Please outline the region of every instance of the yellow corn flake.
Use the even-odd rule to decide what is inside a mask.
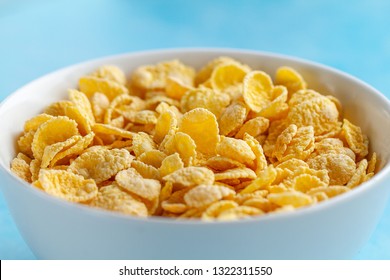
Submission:
[[[349,191],[350,191],[350,188],[343,186],[339,186],[335,185],[337,186],[322,186],[313,188],[308,191],[307,194],[316,196],[319,194],[323,193],[327,196],[324,199],[333,197]]]
[[[65,149],[66,149],[73,145],[82,138],[80,135],[75,135],[62,142],[59,142],[46,146],[42,157],[41,168],[45,168],[49,166],[49,165],[53,159],[57,154]]]
[[[190,111],[184,114],[179,125],[179,131],[188,134],[195,142],[197,151],[198,151],[206,155],[215,155],[217,145],[219,138],[219,133],[218,124],[215,115],[206,109],[202,108],[198,108]]]
[[[292,180],[291,187],[296,190],[305,193],[309,191],[314,188],[321,187],[326,187],[327,185],[326,183],[322,181],[316,176],[315,176],[308,174],[302,174],[297,176]]]
[[[247,116],[247,109],[245,105],[241,102],[237,102],[232,104],[223,111],[218,121],[220,133],[222,135],[228,135],[235,134],[241,127],[244,123]]]
[[[245,76],[248,72],[248,69],[240,64],[236,63],[226,63],[218,66],[214,69],[210,78],[211,84],[213,89],[217,90],[222,91],[231,86],[233,86],[242,82]]]
[[[256,178],[256,173],[251,169],[245,167],[241,168],[238,168],[230,169],[217,173],[214,174],[215,178],[215,181],[219,181],[229,179],[251,180],[252,180]]]
[[[76,202],[86,202],[90,201],[97,196],[98,189],[94,180],[90,179],[86,179],[82,176],[65,171],[61,170],[47,170],[41,169],[39,176],[39,181],[43,189],[48,193],[55,196],[63,198],[69,201]]]
[[[91,132],[91,126],[92,124],[88,118],[82,114],[79,108],[74,105],[72,105],[65,108],[65,115],[71,119],[75,121],[76,121],[78,129],[81,135],[85,136]]]
[[[219,57],[211,61],[199,71],[196,75],[195,80],[195,84],[198,85],[206,82],[211,76],[215,68],[220,65],[224,64],[235,63],[239,64],[239,62],[229,57]]]
[[[303,78],[302,77],[297,71],[292,68],[285,66],[284,66],[277,69],[275,77],[275,84],[285,86],[288,90],[290,96],[297,91],[302,89],[306,89],[307,85]]]
[[[178,189],[190,187],[195,186],[202,184],[209,185],[213,184],[214,180],[214,173],[207,168],[203,167],[196,167],[190,166],[177,170],[170,174],[163,177],[163,180],[170,182]]]
[[[217,93],[210,89],[194,89],[186,92],[186,94],[182,97],[181,102],[181,111],[186,112],[190,111],[196,108],[204,108],[208,110],[214,114],[218,118],[221,114],[224,109],[228,106],[230,102],[230,96],[224,93]]]
[[[161,143],[166,135],[169,134],[171,135],[175,133],[177,128],[178,121],[176,116],[174,112],[168,110],[164,112],[158,117],[155,129],[154,140],[157,143]]]
[[[309,168],[309,165],[305,162],[303,160],[297,159],[293,158],[295,159],[290,159],[281,163],[277,165],[278,168],[283,169],[287,169],[293,172],[295,172],[300,168]]]
[[[105,124],[97,123],[93,125],[92,130],[96,133],[102,134],[105,135],[112,135],[121,137],[129,139],[132,139],[134,135],[134,133],[129,131],[109,125]]]
[[[100,188],[96,197],[90,202],[89,206],[95,207],[102,208],[107,210],[114,211],[129,215],[136,216],[144,217],[148,216],[148,211],[144,203],[137,200],[126,192],[121,190],[116,184],[105,186]]]
[[[312,168],[318,170],[327,170],[330,178],[330,185],[343,185],[347,183],[351,178],[355,172],[356,168],[355,162],[351,158],[344,154],[325,153],[327,154],[321,154],[313,158],[308,160],[308,165]]]
[[[45,147],[52,144],[64,141],[73,136],[78,134],[78,131],[76,122],[66,117],[58,117],[48,121],[41,125],[36,132],[33,139],[31,146],[33,154],[35,158],[41,160],[44,152]]]
[[[176,108],[176,107],[180,107],[180,102],[177,100],[167,97],[163,95],[155,96],[146,100],[145,104],[145,108],[149,110],[156,110],[156,109],[161,103],[165,103]]]
[[[278,207],[278,206],[274,204],[267,199],[263,197],[254,197],[244,201],[242,204],[244,206],[248,206],[256,208],[266,213],[269,212],[276,210]]]
[[[124,85],[126,84],[126,77],[123,71],[118,67],[114,65],[105,65],[100,67],[94,72],[90,75],[99,78],[105,79]]]
[[[158,180],[141,178],[143,176],[133,176],[135,170],[131,168],[130,170],[123,170],[117,173],[115,177],[116,182],[121,188],[130,193],[149,201],[153,201],[159,198],[161,188],[161,184]]]
[[[366,159],[364,159],[360,161],[357,166],[356,171],[348,182],[346,186],[351,189],[357,186],[363,182],[365,178],[367,169],[368,163]]]
[[[19,151],[25,154],[30,157],[33,157],[32,146],[33,138],[34,140],[35,131],[31,130],[26,133],[25,133],[18,139],[17,144]]]
[[[168,156],[163,159],[161,164],[159,168],[159,170],[161,177],[164,177],[176,171],[177,170],[184,168],[184,164],[178,153],[175,153]]]
[[[188,191],[184,196],[184,200],[186,204],[190,207],[199,208],[209,205],[214,202],[220,200],[224,198],[233,198],[235,192],[228,188],[222,186],[212,185],[208,185],[202,184]]]
[[[285,206],[290,205],[297,208],[300,207],[307,206],[314,203],[314,201],[312,197],[303,193],[296,191],[285,191],[287,192],[273,193],[269,194],[267,197],[269,201],[277,205],[281,206]]]
[[[227,137],[222,136],[221,139],[220,143],[218,143],[217,148],[217,152],[219,155],[227,157],[245,164],[252,164],[256,157],[254,153],[251,148],[244,140]]]
[[[269,120],[265,118],[261,117],[256,117],[254,118],[249,120],[243,124],[239,130],[235,135],[235,138],[239,138],[241,139],[243,138],[245,133],[247,133],[252,136],[255,137],[267,131],[269,126]]]
[[[206,165],[214,170],[218,171],[222,171],[235,168],[244,167],[246,166],[242,163],[227,157],[221,156],[215,156],[210,158],[206,161]]]
[[[184,84],[183,82],[178,79],[179,78],[168,76],[166,82],[166,95],[171,98],[179,100],[184,96],[186,92],[192,89],[193,88],[189,85]]]
[[[65,116],[65,110],[68,106],[72,106],[74,104],[70,101],[59,101],[52,104],[45,109],[44,112],[46,114],[54,116]]]
[[[26,155],[20,152],[19,152],[16,157],[16,158],[20,159],[24,161],[28,164],[30,164],[30,163],[32,159]]]
[[[368,140],[367,136],[363,134],[360,127],[354,125],[350,122],[348,120],[344,119],[343,126],[342,124],[341,138],[344,139],[352,151],[354,151],[356,155],[360,158],[364,158],[368,153]]]
[[[79,79],[79,87],[80,91],[86,94],[89,99],[94,93],[99,92],[105,94],[109,100],[112,100],[119,95],[124,94],[128,94],[128,90],[125,86],[114,81],[102,78],[91,76],[86,76]]]
[[[235,208],[239,206],[237,203],[231,200],[221,200],[215,202],[208,206],[206,210],[202,213],[202,217],[201,215],[202,220],[210,220],[214,219],[220,215],[220,213],[221,213],[229,209]]]
[[[147,110],[144,110],[137,112],[134,117],[134,122],[140,124],[156,124],[157,122],[157,113],[153,111]]]
[[[217,219],[223,221],[228,221],[235,220],[243,218],[248,218],[252,216],[260,215],[264,214],[264,212],[257,208],[249,206],[239,206],[237,207],[228,209],[222,212],[218,215]]]
[[[161,177],[158,169],[155,167],[138,160],[133,160],[131,163],[131,167],[133,167],[141,176],[145,178],[150,179],[160,180]]]
[[[367,170],[367,174],[375,172],[377,161],[377,156],[375,152],[374,152],[371,157],[371,158],[368,163]]]
[[[192,85],[195,74],[194,69],[183,64],[177,60],[172,60],[159,63],[155,65],[150,65],[142,66],[138,68],[132,73],[131,78],[131,84],[135,89],[139,91],[144,92],[151,90],[165,89],[167,85],[167,81],[168,77],[173,77],[177,79],[184,84],[188,85]]]
[[[195,159],[197,154],[196,151],[196,146],[195,141],[187,134],[182,132],[178,132],[172,136],[168,137],[163,147],[165,152],[170,155],[177,152],[180,156],[180,157],[183,161],[184,165],[187,166],[191,165]]]
[[[267,189],[274,181],[276,179],[277,173],[276,169],[272,167],[272,165],[268,166],[268,167],[258,174],[258,177],[250,184],[241,191],[240,194],[247,194],[252,193],[259,190],[267,190]]]
[[[96,121],[102,123],[104,119],[105,111],[109,108],[110,102],[106,95],[103,94],[103,93],[97,92],[90,97],[91,106],[94,117]]]
[[[75,157],[81,154],[92,142],[95,136],[93,132],[91,132],[91,133],[85,136],[80,139],[70,147],[64,150],[59,152],[52,158],[50,163],[50,167],[52,167],[59,163],[63,164],[68,162],[70,158]]]
[[[289,159],[294,158],[305,160],[314,150],[314,144],[315,140],[314,135],[314,130],[312,126],[302,127],[299,128],[295,125],[290,125],[283,131],[277,139],[274,150],[273,155],[275,157],[280,161],[284,161]]]
[[[148,151],[154,150],[156,147],[156,145],[153,140],[148,134],[141,132],[134,135],[132,139],[133,141],[132,149],[133,147],[134,154],[138,157],[142,154]]]
[[[70,99],[75,105],[79,110],[82,115],[87,119],[90,124],[94,124],[95,120],[93,113],[91,104],[89,100],[85,94],[79,91],[75,90],[69,90],[69,97]]]
[[[339,113],[334,103],[324,96],[312,90],[300,90],[292,95],[291,99],[289,101],[290,109],[287,116],[287,122],[290,124],[294,124],[299,127],[304,126],[311,126],[314,128],[315,136],[326,134],[336,129],[339,125],[338,119]]]
[[[137,158],[138,160],[143,162],[146,164],[151,165],[156,168],[160,168],[160,165],[161,167],[163,161],[167,156],[166,154],[158,150],[154,149],[149,149],[144,152]]]
[[[11,162],[11,171],[20,178],[27,182],[32,182],[31,176],[32,177],[29,163],[27,162],[23,159],[16,157]]]
[[[244,82],[244,86],[243,97],[246,103],[250,109],[256,112],[259,112],[269,106],[272,99],[273,89],[273,84],[271,79],[269,75],[262,71],[252,71],[245,77]]]
[[[173,213],[178,214],[184,213],[188,208],[188,207],[185,203],[184,199],[184,195],[192,188],[186,188],[173,192],[172,194],[169,198],[161,203],[162,209],[169,212]]]
[[[43,114],[38,115],[29,120],[25,122],[24,128],[24,132],[26,133],[30,131],[36,131],[39,127],[41,125],[49,120],[51,120],[55,118],[54,116],[47,114],[43,113]]]
[[[37,160],[38,159],[35,159],[31,160],[29,168],[30,168],[31,175],[31,179],[33,182],[37,180],[38,180],[39,174],[41,167],[41,161]]]
[[[100,183],[104,181],[109,179],[115,175],[121,170],[129,168],[131,165],[133,158],[127,150],[123,149],[113,149],[109,150],[104,148],[98,148],[83,153],[70,164],[68,171],[81,175],[86,179],[94,179],[96,183]]]
[[[256,174],[258,175],[263,170],[267,167],[267,161],[263,151],[262,147],[258,141],[252,136],[249,134],[245,133],[244,136],[244,141],[248,144],[252,151],[255,155],[254,165],[253,169],[254,169]]]

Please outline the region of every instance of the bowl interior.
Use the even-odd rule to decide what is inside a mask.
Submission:
[[[380,160],[379,168],[383,168],[390,160],[390,148],[387,144],[390,137],[390,107],[389,102],[384,96],[368,85],[348,75],[333,69],[317,64],[298,59],[273,54],[257,52],[220,49],[186,49],[182,50],[174,50],[156,51],[119,55],[96,60],[83,63],[63,69],[43,77],[18,90],[3,102],[0,107],[0,130],[3,136],[0,140],[0,164],[9,171],[10,162],[16,153],[16,140],[22,131],[26,120],[42,112],[43,108],[58,100],[67,98],[67,88],[77,88],[77,82],[80,77],[91,72],[101,65],[108,64],[117,65],[128,74],[138,66],[173,59],[178,59],[198,69],[212,59],[219,56],[230,56],[256,69],[262,70],[273,76],[277,68],[284,65],[291,66],[303,75],[310,88],[314,89],[325,95],[330,94],[340,99],[343,106],[344,116],[362,128],[363,132],[369,136],[371,150],[377,152]]]

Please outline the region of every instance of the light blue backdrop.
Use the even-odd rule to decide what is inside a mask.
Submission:
[[[265,1],[226,0],[162,1],[141,0],[137,1],[117,0],[34,0],[0,0],[0,100],[24,84],[44,74],[65,66],[93,58],[125,52],[149,49],[179,47],[227,47],[271,51],[300,57],[330,65],[363,79],[390,97],[390,1],[369,0],[363,1],[311,1],[303,0],[289,1],[285,0]],[[1,194],[0,195],[0,259],[34,259],[33,255],[20,236],[11,218]],[[385,214],[370,241],[355,258],[357,259],[390,259],[390,202]]]

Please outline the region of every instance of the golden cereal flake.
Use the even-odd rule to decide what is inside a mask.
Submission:
[[[225,63],[218,66],[214,69],[210,78],[211,84],[213,89],[217,90],[222,91],[231,86],[241,83],[248,72],[247,67],[237,63]]]
[[[160,165],[161,167],[163,161],[167,156],[166,154],[156,149],[152,149],[142,153],[137,159],[140,161],[144,162],[146,164],[154,166],[156,168],[160,168]]]
[[[360,158],[364,158],[368,153],[368,144],[369,142],[367,136],[363,134],[360,127],[354,125],[346,119],[345,118],[342,126],[341,137],[343,139],[344,139],[352,151],[354,151],[356,155]]]
[[[184,165],[187,166],[191,165],[195,159],[197,154],[196,151],[196,146],[195,141],[187,134],[182,132],[178,132],[172,136],[170,136],[167,139],[163,148],[165,153],[169,154],[169,155],[177,152],[180,156],[180,157],[183,161]]]
[[[105,186],[100,188],[96,198],[91,201],[90,206],[95,207],[102,208],[107,210],[114,211],[129,215],[136,216],[144,217],[148,216],[148,211],[144,203],[137,200],[132,196],[126,192],[121,190],[116,184]]]
[[[344,154],[325,153],[327,154],[321,154],[307,161],[308,165],[312,168],[318,170],[327,170],[330,178],[330,185],[343,185],[347,183],[351,178],[355,172],[356,168],[355,162],[351,158]]]
[[[184,168],[184,164],[178,153],[174,153],[168,156],[163,159],[160,167],[159,170],[161,177],[164,177],[176,171],[177,170]]]
[[[120,187],[126,191],[136,195],[144,199],[151,201],[158,199],[160,192],[161,188],[161,184],[158,180],[141,178],[141,176],[133,176],[134,169],[131,167],[130,171],[126,170],[121,171],[116,174],[115,179],[117,183]]]
[[[215,181],[219,181],[229,179],[251,180],[252,180],[256,178],[256,173],[251,169],[244,167],[240,167],[242,168],[236,168],[230,169],[220,172],[214,174],[215,178]]]
[[[221,139],[220,143],[218,143],[217,148],[217,152],[219,155],[227,157],[245,164],[251,164],[256,157],[254,153],[251,148],[244,140],[227,137],[222,136]]]
[[[39,176],[39,181],[43,189],[48,193],[55,196],[74,202],[87,202],[92,200],[98,194],[98,189],[94,180],[90,179],[86,179],[82,176],[67,171],[61,170],[49,170],[41,169]]]
[[[98,148],[83,153],[70,164],[68,171],[81,175],[86,179],[95,179],[96,183],[100,183],[111,178],[112,177],[122,170],[130,167],[132,162],[133,158],[127,150],[123,149],[113,149],[109,150],[104,148]]]
[[[46,146],[42,157],[41,168],[45,168],[49,166],[54,157],[60,152],[68,148],[73,145],[83,137],[79,135],[75,135],[62,142],[59,142]]]
[[[221,114],[224,109],[228,106],[230,102],[230,98],[228,94],[216,92],[210,89],[194,89],[187,91],[181,100],[181,112],[187,112],[197,108],[204,108],[208,110],[214,114],[218,118]]]
[[[219,119],[218,118],[218,123],[221,136],[222,135],[229,135],[233,133],[236,133],[244,123],[247,116],[247,111],[248,113],[247,107],[242,102],[238,102],[232,104],[223,111]]]
[[[267,131],[270,123],[268,119],[261,117],[256,117],[254,118],[249,120],[244,123],[239,130],[235,135],[235,138],[238,138],[242,139],[243,138],[245,133],[247,133],[252,136],[255,137]]]
[[[272,193],[267,196],[270,202],[280,206],[285,206],[290,205],[297,208],[300,207],[307,206],[314,203],[314,201],[312,197],[303,193],[296,191],[285,191],[287,192],[277,193]]]
[[[105,94],[109,100],[112,100],[116,97],[123,94],[128,94],[128,90],[125,86],[114,81],[102,78],[91,76],[85,76],[79,79],[79,87],[80,91],[86,94],[88,98],[97,92]]]
[[[91,106],[93,113],[96,122],[102,123],[104,120],[104,116],[106,112],[107,109],[109,108],[110,102],[106,95],[102,93],[98,92],[95,92],[90,98]]]
[[[50,145],[55,143],[62,142],[73,136],[78,134],[77,123],[74,121],[66,117],[58,117],[48,121],[41,125],[38,129],[34,135],[33,141],[31,146],[33,154],[35,158],[41,160],[46,146]]]
[[[269,106],[271,102],[273,95],[273,84],[271,79],[269,75],[262,71],[253,71],[246,75],[244,81],[244,86],[243,97],[246,103],[250,109],[256,112],[259,112]]]
[[[207,185],[203,184],[195,187],[188,191],[184,196],[184,200],[186,204],[190,207],[199,208],[209,205],[214,202],[220,200],[224,198],[233,198],[235,192],[228,188],[222,186],[212,185]]]
[[[215,202],[208,206],[206,210],[202,213],[202,217],[201,215],[202,220],[212,220],[219,216],[222,212],[227,210],[230,209],[238,207],[239,205],[235,202],[231,200],[221,200]]]
[[[215,155],[217,145],[219,138],[219,133],[218,124],[215,115],[206,109],[202,108],[198,108],[190,111],[184,114],[179,125],[179,131],[188,134],[195,142],[197,151],[198,151],[206,155]]]
[[[126,77],[123,71],[118,67],[114,65],[105,65],[100,67],[94,72],[90,75],[99,78],[105,79],[124,85],[126,84]]]
[[[275,77],[275,84],[285,86],[288,90],[290,96],[297,91],[302,89],[306,89],[307,85],[302,76],[294,69],[290,67],[284,66],[277,69]]]
[[[65,116],[65,109],[69,106],[73,105],[74,104],[70,101],[66,100],[62,100],[54,103],[47,107],[44,111],[44,113],[49,115],[56,116]]]
[[[185,188],[195,186],[202,184],[211,185],[214,181],[214,173],[207,168],[203,167],[198,167],[190,166],[177,170],[170,174],[163,177],[163,181],[164,180],[168,182],[172,182],[174,186],[178,186],[180,188]]]
[[[11,171],[20,178],[27,182],[32,182],[31,177],[32,177],[30,169],[30,165],[23,159],[16,157],[11,162]]]
[[[214,170],[218,171],[222,171],[235,168],[241,167],[245,167],[246,166],[242,163],[227,157],[221,156],[215,156],[208,159],[207,158],[206,165]]]
[[[49,120],[51,120],[55,118],[54,116],[48,114],[42,113],[44,114],[40,114],[32,118],[25,122],[24,127],[24,132],[27,133],[30,131],[36,131],[39,127],[41,125]]]

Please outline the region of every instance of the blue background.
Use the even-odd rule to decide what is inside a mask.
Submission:
[[[303,0],[289,1],[285,0],[265,1],[196,0],[192,1],[161,1],[141,0],[137,1],[117,0],[51,0],[26,0],[8,1],[0,0],[0,98],[2,99],[26,83],[40,76],[59,68],[93,58],[114,54],[148,49],[186,47],[224,47],[271,51],[300,57],[326,64],[352,74],[371,84],[390,98],[390,1],[369,0],[365,1],[311,1]],[[0,259],[34,259],[33,255],[22,239],[15,226],[0,192]],[[355,258],[360,259],[390,259],[390,202],[384,216],[369,242]]]

